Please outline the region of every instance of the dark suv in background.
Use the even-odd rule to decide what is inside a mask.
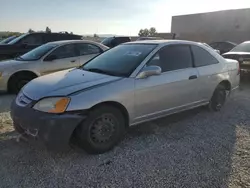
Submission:
[[[48,33],[36,32],[34,33],[30,33],[24,34],[10,41],[8,44],[0,45],[0,60],[9,59],[11,59],[21,55],[43,44],[54,41],[67,40],[77,40],[82,39],[82,36],[72,34],[64,33]]]
[[[112,48],[120,44],[128,42],[131,42],[131,38],[129,37],[109,37],[105,39],[101,42],[103,45],[110,47],[111,48]]]

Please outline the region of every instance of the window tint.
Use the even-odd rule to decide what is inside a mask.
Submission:
[[[188,45],[174,45],[172,46],[167,46],[160,49],[150,61],[147,65],[153,65],[160,66],[163,72],[181,69],[192,67],[192,58],[190,48]]]
[[[35,45],[39,45],[43,44],[43,40],[42,35],[37,35],[31,34],[33,35],[29,35],[23,38],[21,41],[22,44]]]
[[[210,65],[218,63],[218,60],[209,53],[209,52],[202,48],[197,46],[191,46],[191,47],[194,57],[195,66],[197,66],[197,67]]]
[[[98,47],[92,44],[83,43],[81,44],[76,44],[77,50],[80,56],[84,55],[95,54],[101,53],[101,49]]]
[[[49,56],[54,55],[56,56],[56,59],[60,59],[72,57],[78,56],[77,55],[75,48],[75,45],[73,44],[67,44],[69,45],[65,45],[58,48],[53,51]]]

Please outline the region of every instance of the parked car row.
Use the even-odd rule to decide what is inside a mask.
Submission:
[[[30,81],[35,78],[43,75],[66,69],[78,67],[82,65],[97,55],[109,49],[109,48],[101,44],[95,42],[82,40],[68,40],[64,41],[50,42],[34,49],[29,52],[14,59],[0,62],[0,91],[8,91],[14,93],[18,93],[21,88]]]
[[[39,75],[58,70],[59,64],[51,65],[59,57],[63,57],[67,54],[83,55],[83,60],[87,63],[72,69],[61,71],[34,79],[23,87],[11,105],[11,115],[16,131],[25,136],[37,138],[48,147],[52,149],[64,148],[73,138],[79,146],[90,153],[102,153],[108,151],[118,144],[128,127],[162,117],[171,114],[201,106],[207,105],[212,111],[219,111],[224,104],[228,95],[239,86],[239,63],[235,60],[225,59],[213,49],[200,43],[174,40],[143,40],[125,43],[108,50],[100,44],[84,44],[84,41],[70,42],[53,42],[40,47],[30,52],[13,61],[13,67],[28,67]],[[85,48],[90,49],[92,59],[87,61],[85,55],[78,52]],[[69,55],[67,62],[75,63],[76,58]],[[22,63],[26,59],[32,59],[33,63]],[[1,76],[5,75],[6,69],[2,69]],[[7,66],[12,62],[8,62],[3,65]],[[11,73],[11,67],[7,68]],[[16,81],[21,79],[17,77]]]
[[[46,43],[54,41],[69,40],[79,40],[83,37],[82,36],[70,34],[58,33],[44,33],[37,32],[33,33],[30,33],[24,34],[18,37],[12,36],[15,38],[8,39],[6,39],[11,41],[7,41],[7,45],[6,46],[6,42],[0,44],[0,60],[8,59],[12,59],[18,56],[22,55],[39,46]]]

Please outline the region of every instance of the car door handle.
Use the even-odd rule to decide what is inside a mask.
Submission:
[[[69,62],[73,63],[77,61],[76,60],[72,60]]]
[[[193,79],[197,79],[197,75],[193,75],[189,77],[189,80]]]

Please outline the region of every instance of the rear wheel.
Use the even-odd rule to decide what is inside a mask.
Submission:
[[[209,106],[210,110],[215,111],[220,111],[220,110],[224,104],[226,100],[227,94],[227,93],[226,89],[224,85],[218,85],[214,92],[214,93],[210,101]]]
[[[108,105],[104,105],[96,108],[89,113],[87,118],[75,131],[76,139],[79,145],[87,152],[93,154],[98,154],[106,152],[110,150],[120,141],[123,136],[125,132],[125,119],[120,110],[114,107]]]

